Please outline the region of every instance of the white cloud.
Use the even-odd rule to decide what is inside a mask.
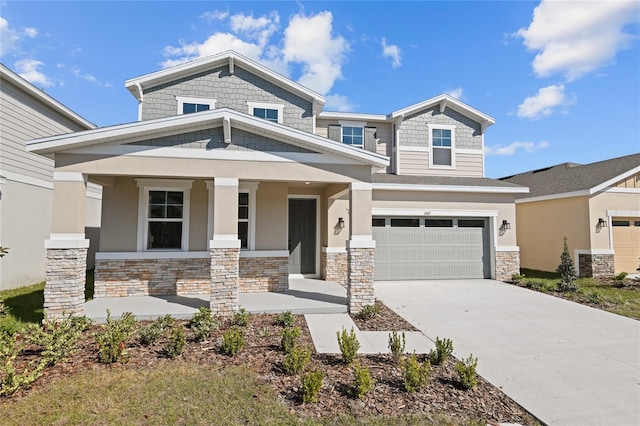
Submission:
[[[354,110],[357,106],[352,103],[346,96],[337,94],[330,94],[325,96],[326,103],[325,104],[325,109],[331,111],[346,112],[350,112]]]
[[[216,11],[209,11],[204,13],[199,17],[204,19],[209,23],[211,23],[215,21],[221,21],[226,19],[229,15],[228,9],[227,11],[214,10]]]
[[[35,59],[23,59],[16,62],[14,65],[16,72],[22,77],[34,85],[42,87],[51,87],[56,84],[48,77],[37,69],[45,64]]]
[[[71,71],[76,77],[84,79],[91,82],[97,82],[97,80],[93,75],[86,73],[83,74],[81,70],[78,67],[74,66],[71,69]]]
[[[396,45],[391,44],[387,45],[385,37],[384,39],[383,37],[381,43],[383,51],[383,57],[387,57],[392,59],[392,67],[397,68],[401,66],[401,49]]]
[[[557,107],[568,106],[575,103],[575,96],[572,94],[568,96],[565,93],[565,86],[561,84],[559,85],[552,85],[539,89],[536,95],[527,98],[519,105],[517,114],[519,117],[535,119],[550,115],[555,112]]]
[[[464,99],[463,94],[463,90],[462,86],[457,88],[445,91],[444,93],[450,96],[459,100],[463,100]]]
[[[197,42],[186,44],[181,41],[179,47],[169,46],[165,47],[164,51],[164,55],[170,58],[161,63],[164,68],[173,66],[199,58],[208,56],[228,50],[232,49],[254,60],[259,60],[263,49],[259,46],[253,43],[249,43],[242,40],[233,34],[217,32],[210,36],[202,43]]]
[[[258,18],[255,18],[251,15],[237,14],[230,17],[231,29],[236,33],[244,34],[249,40],[257,41],[258,45],[264,47],[274,33],[278,30],[280,19],[277,11],[272,11],[269,16],[262,16]]]
[[[10,27],[9,22],[4,18],[0,17],[0,56],[3,56],[8,53],[13,52],[17,49],[17,43],[20,38],[18,34],[14,29]]]
[[[485,155],[490,155],[511,156],[515,154],[517,150],[522,150],[527,153],[533,153],[541,149],[545,149],[549,146],[549,142],[543,141],[537,143],[528,141],[515,141],[508,145],[504,146],[500,145],[496,145],[492,147],[485,146],[484,151]]]
[[[30,27],[24,30],[25,35],[26,35],[31,38],[35,38],[38,34],[38,32],[36,28]]]
[[[613,62],[617,52],[628,47],[633,40],[637,39],[637,34],[627,32],[630,24],[637,24],[640,10],[640,1],[555,1],[543,0],[534,10],[533,19],[528,28],[521,28],[513,35],[521,38],[528,49],[538,52],[532,64],[535,73],[540,77],[544,77],[559,73],[564,75],[570,81]]]

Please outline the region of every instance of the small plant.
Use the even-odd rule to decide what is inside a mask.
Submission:
[[[533,279],[535,280],[530,280],[526,282],[526,287],[538,291],[546,293],[547,292],[552,288],[550,286],[546,281],[542,280],[537,280]]]
[[[169,335],[168,341],[164,347],[164,353],[169,357],[173,359],[181,355],[183,352],[186,342],[186,340],[183,325],[179,325],[174,327]]]
[[[614,285],[619,288],[620,288],[624,287],[625,283],[625,279],[627,278],[628,273],[623,271],[624,272],[622,272],[614,277]]]
[[[47,366],[54,365],[61,360],[66,358],[74,352],[76,343],[82,332],[91,324],[91,320],[85,317],[74,317],[70,315],[61,320],[54,319],[45,321],[42,326],[33,324],[28,326],[25,335],[25,340],[29,343],[43,347],[42,356]]]
[[[281,342],[281,348],[285,353],[289,353],[294,347],[296,343],[296,340],[300,337],[301,332],[299,327],[288,327],[283,329]]]
[[[97,335],[100,361],[104,363],[113,363],[117,361],[123,363],[127,361],[126,343],[130,336],[136,323],[135,316],[129,312],[124,313],[120,319],[115,320],[111,318],[110,310],[107,310],[107,318],[106,323],[103,327],[103,331]]]
[[[243,327],[248,325],[251,315],[245,308],[239,308],[234,314],[232,318],[232,323],[235,325]]]
[[[360,347],[360,344],[357,338],[353,326],[349,334],[343,327],[341,332],[336,332],[337,337],[339,346],[343,359],[346,364],[351,365],[355,359],[357,352]]]
[[[577,275],[573,261],[569,253],[567,242],[567,237],[564,237],[563,244],[563,251],[561,255],[561,261],[555,272],[560,273],[561,281],[556,284],[559,292],[573,292],[577,291],[578,287],[576,283]]]
[[[245,343],[245,337],[243,331],[239,328],[233,327],[225,331],[222,336],[223,340],[221,346],[221,350],[223,354],[230,356],[235,356],[244,347]]]
[[[525,274],[515,273],[511,276],[511,282],[514,284],[520,284],[525,277]]]
[[[303,370],[304,368],[310,361],[312,352],[310,348],[298,345],[296,345],[292,350],[287,353],[284,360],[282,365],[284,369],[287,374],[292,375],[296,374]]]
[[[319,393],[322,387],[322,382],[324,378],[324,373],[316,368],[312,371],[308,372],[303,375],[301,379],[302,391],[302,399],[304,403],[317,402]]]
[[[157,322],[154,321],[143,326],[138,330],[138,334],[140,338],[140,344],[147,346],[154,344],[163,332],[164,330],[159,326]]]
[[[375,385],[375,380],[371,376],[368,366],[362,367],[358,364],[355,364],[353,369],[354,379],[355,384],[353,391],[353,396],[356,398],[361,398],[369,392],[374,389]]]
[[[400,335],[395,331],[391,331],[393,332],[389,333],[388,346],[394,358],[399,358],[405,351],[406,341],[404,332]]]
[[[208,339],[210,335],[213,330],[218,328],[218,324],[213,317],[210,308],[200,307],[198,312],[194,315],[192,319],[190,320],[189,325],[194,334],[196,341],[202,341]]]
[[[12,395],[18,390],[35,382],[42,374],[48,362],[44,358],[37,364],[34,360],[28,364],[19,373],[14,364],[16,357],[22,350],[22,346],[17,344],[15,334],[0,332],[0,376],[4,377],[0,385],[0,396],[8,396]]]
[[[473,357],[472,353],[467,359],[464,359],[456,364],[456,370],[459,376],[460,383],[464,389],[468,390],[473,388],[477,385],[476,370],[478,362],[478,359]]]
[[[276,325],[283,327],[293,327],[295,323],[295,318],[291,311],[287,311],[277,315],[276,320]]]
[[[367,305],[363,306],[361,311],[359,315],[362,320],[366,322],[367,321],[373,318],[379,313],[380,309],[378,305],[377,304],[373,304],[371,305]]]
[[[411,393],[416,392],[427,384],[431,370],[431,366],[429,360],[425,360],[422,364],[418,361],[415,352],[412,355],[406,358],[402,367],[404,379],[405,390]]]
[[[436,341],[435,343],[436,347],[435,351],[433,350],[430,351],[429,356],[431,363],[436,365],[440,365],[444,363],[449,356],[453,353],[453,344],[451,340],[447,338],[441,340],[439,337],[436,337]]]

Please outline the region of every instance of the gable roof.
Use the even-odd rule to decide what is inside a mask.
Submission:
[[[227,126],[245,130],[274,138],[285,143],[319,152],[337,155],[348,158],[380,168],[388,166],[389,158],[385,156],[353,147],[306,132],[226,108],[222,108],[208,111],[174,116],[152,120],[148,120],[38,139],[27,142],[27,150],[33,152],[44,155],[66,150],[108,143],[122,143],[142,140],[153,137],[172,135],[214,127]]]
[[[144,97],[141,91],[174,80],[191,76],[222,65],[229,65],[231,75],[236,64],[274,84],[313,102],[315,110],[319,111],[325,103],[325,97],[313,91],[234,51],[229,50],[224,52],[191,61],[165,69],[134,78],[125,81],[125,86],[139,101]]]
[[[15,73],[3,64],[0,63],[0,79],[8,81],[33,97],[43,104],[77,124],[87,129],[92,129],[96,128],[96,125],[90,122],[38,88]]]
[[[527,200],[534,198],[545,197],[558,198],[570,196],[591,195],[600,191],[631,175],[640,172],[640,153],[583,165],[574,163],[564,163],[549,167],[502,178],[500,180],[530,187],[530,193],[526,196]]]

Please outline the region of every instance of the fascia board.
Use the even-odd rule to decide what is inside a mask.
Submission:
[[[588,190],[590,195],[591,195],[606,189],[617,182],[635,174],[640,172],[640,166],[638,166],[626,172],[604,182]]]
[[[371,121],[380,122],[388,122],[390,121],[387,115],[377,114],[358,113],[338,112],[326,112],[324,111],[318,114],[318,119],[328,119],[345,120],[362,121],[373,122]]]
[[[410,184],[400,184],[378,183],[373,183],[373,190],[413,191],[444,192],[486,193],[501,193],[505,194],[528,193],[530,188],[524,187],[501,187],[479,186],[467,186],[445,185],[432,185]]]
[[[444,100],[447,100],[447,106],[462,114],[467,116],[481,123],[485,121],[490,125],[495,124],[495,119],[456,99],[445,94],[442,94],[418,103],[393,112],[388,116],[393,119],[405,115],[405,116],[425,109],[438,104]]]
[[[587,196],[591,195],[589,190],[585,190],[581,191],[577,191],[557,194],[553,194],[533,197],[523,198],[517,199],[516,204],[532,202],[546,201],[567,198],[578,197],[583,196]]]

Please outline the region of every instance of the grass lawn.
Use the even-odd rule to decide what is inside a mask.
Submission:
[[[616,287],[593,278],[579,278],[576,282],[578,286],[578,291],[574,293],[563,293],[557,292],[557,283],[560,279],[559,274],[555,273],[522,269],[523,279],[518,285],[542,292],[551,294],[627,317],[640,320],[640,286],[631,280],[627,280],[627,284],[623,287]]]

